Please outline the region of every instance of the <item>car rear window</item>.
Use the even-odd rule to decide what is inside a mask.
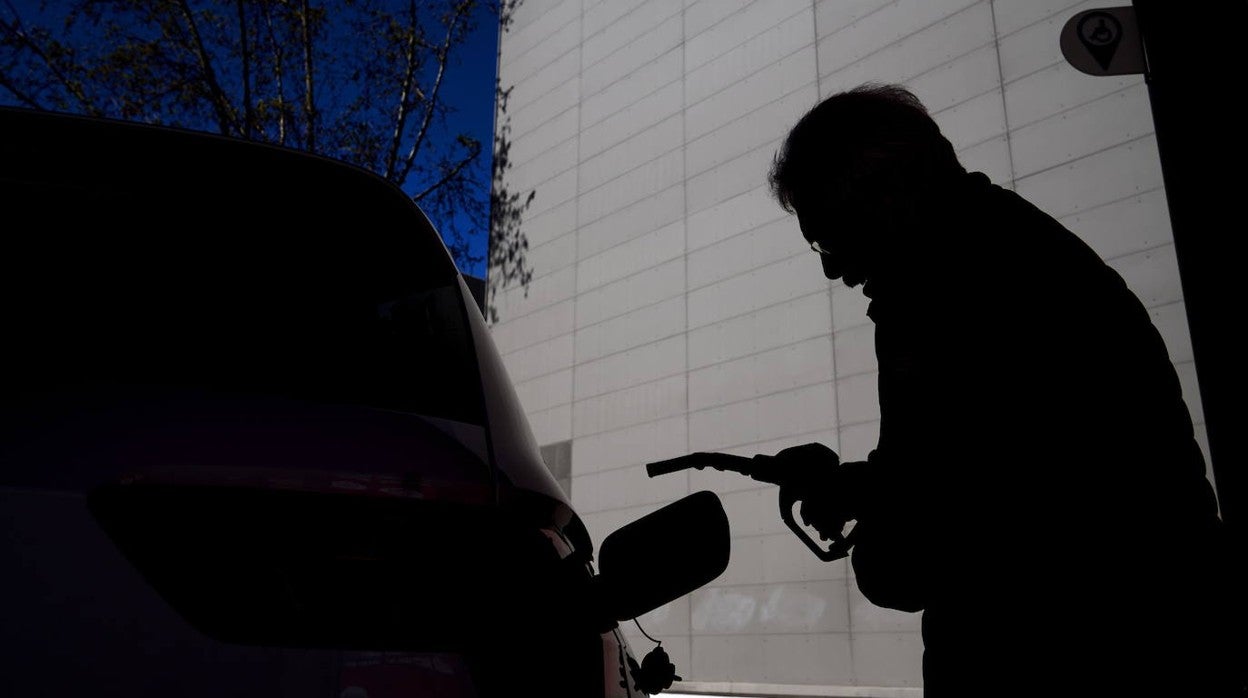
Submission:
[[[80,381],[202,385],[396,409],[469,424],[484,423],[480,384],[458,276],[433,227],[407,198],[354,169],[298,154],[182,134],[131,130],[111,124],[98,138],[28,126],[29,148],[7,141],[0,166],[0,196],[13,223],[0,238],[0,311],[6,326],[6,353],[14,359],[0,381],[9,391]],[[75,149],[72,169],[56,164],[60,150]]]

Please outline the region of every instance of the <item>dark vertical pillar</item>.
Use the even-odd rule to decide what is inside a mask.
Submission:
[[[1248,63],[1243,42],[1248,23],[1248,4],[1242,0],[1206,0],[1202,2],[1175,2],[1171,0],[1134,0],[1148,63],[1147,78],[1165,184],[1221,510],[1233,541],[1232,550],[1245,551],[1244,527],[1248,509],[1245,475],[1248,438],[1241,405],[1246,398],[1242,367],[1248,359],[1248,344],[1244,342],[1248,313],[1244,290],[1248,282],[1248,257],[1243,256],[1243,239],[1248,233],[1248,147],[1248,116],[1242,107]]]

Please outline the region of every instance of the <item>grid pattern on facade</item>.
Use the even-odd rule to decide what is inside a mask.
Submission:
[[[873,337],[861,292],[825,280],[791,218],[769,199],[765,174],[780,140],[797,118],[821,98],[868,80],[903,83],[924,100],[966,166],[1012,188],[1076,232],[1119,272],[1151,312],[1178,370],[1202,446],[1208,452],[1146,88],[1139,75],[1097,79],[1078,73],[1061,58],[1056,37],[1067,17],[1096,3],[1062,0],[525,0],[501,44],[500,77],[511,93],[513,189],[537,192],[524,224],[535,274],[531,288],[502,293],[494,336],[540,443],[569,443],[571,497],[597,544],[612,530],[694,490],[719,492],[733,527],[733,558],[727,573],[710,585],[641,619],[648,632],[660,638],[685,677],[701,681],[899,687],[921,686],[918,616],[875,608],[859,595],[847,564],[818,562],[779,521],[774,488],[728,474],[702,471],[647,480],[642,464],[700,449],[752,454],[820,440],[851,460],[866,457],[879,434]],[[969,322],[966,299],[943,293],[951,342]],[[977,415],[968,414],[965,432],[939,447],[955,451],[973,442]]]

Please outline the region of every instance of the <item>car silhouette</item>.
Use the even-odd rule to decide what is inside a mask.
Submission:
[[[588,532],[544,464],[481,313],[432,225],[401,190],[363,170],[307,153],[168,128],[3,108],[0,112],[0,190],[6,215],[2,261],[5,363],[0,440],[0,568],[4,571],[2,694],[121,696],[636,696],[642,676],[618,625],[715,579],[727,564],[729,534],[720,501],[708,491],[692,495],[609,535],[596,559]]]

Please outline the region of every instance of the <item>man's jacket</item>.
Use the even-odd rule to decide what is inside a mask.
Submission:
[[[924,613],[925,679],[929,698],[974,685],[1010,693],[1025,685],[1054,687],[1087,670],[1113,694],[1145,677],[1152,688],[1212,670],[1203,662],[1222,602],[1212,591],[1219,581],[1213,549],[1220,529],[1214,498],[1174,366],[1151,315],[1118,275],[1076,236],[1027,201],[973,172],[927,198],[920,227],[866,285],[879,365],[880,437],[867,465],[873,493],[861,512],[853,566],[861,592],[877,605]]]

